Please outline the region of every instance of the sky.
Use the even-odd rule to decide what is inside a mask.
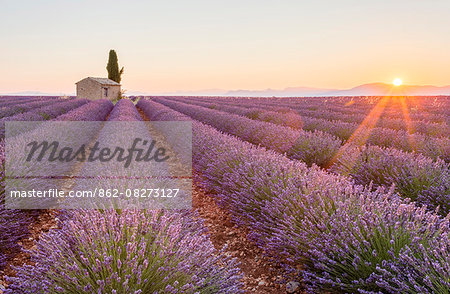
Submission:
[[[70,94],[75,92],[75,82],[88,76],[107,77],[106,66],[109,49],[116,49],[120,65],[125,67],[122,83],[124,90],[148,93],[162,93],[208,89],[280,89],[299,86],[344,89],[371,82],[390,82],[395,78],[400,78],[407,84],[444,86],[450,84],[450,0],[338,0],[295,1],[279,0],[193,0],[149,1],[131,0],[127,1],[45,0],[0,0],[0,93],[35,91]]]

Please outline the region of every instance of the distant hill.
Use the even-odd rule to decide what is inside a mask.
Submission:
[[[286,96],[284,97],[293,96],[372,96],[395,95],[450,95],[450,86],[446,86],[440,87],[428,85],[423,86],[413,85],[394,86],[390,84],[382,83],[370,83],[354,87],[355,88],[341,90],[335,89],[307,88],[309,87],[292,87],[281,90],[275,90],[271,89],[254,91],[250,90],[245,90],[229,91],[224,94],[230,96]]]
[[[351,96],[356,96],[360,95],[371,96],[394,95],[409,95],[413,96],[428,95],[450,95],[450,86],[446,86],[440,87],[428,85],[421,86],[415,85],[408,85],[394,86],[389,84],[381,83],[371,83],[362,85],[346,90],[332,91],[325,93],[326,95]]]
[[[261,90],[251,91],[253,90],[239,90],[229,91],[224,94],[231,96],[310,96],[327,95],[327,93],[331,93],[340,90],[334,89],[326,89],[307,87],[289,87],[282,90],[271,89]]]

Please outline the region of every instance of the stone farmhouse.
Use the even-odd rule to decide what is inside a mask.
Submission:
[[[108,99],[113,100],[118,98],[120,94],[120,84],[112,80],[105,78],[88,77],[83,79],[76,83],[76,90],[77,98],[83,98],[92,100],[103,99]]]

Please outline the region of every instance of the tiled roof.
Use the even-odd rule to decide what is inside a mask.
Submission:
[[[106,78],[89,77],[84,79],[89,79],[101,84],[102,85],[120,85],[120,84],[110,79]],[[78,82],[76,83],[78,83],[82,81],[82,80]]]

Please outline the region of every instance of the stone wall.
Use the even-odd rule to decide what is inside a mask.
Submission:
[[[77,92],[77,98],[83,98],[93,100],[103,99],[101,98],[112,100],[116,99],[120,93],[120,86],[110,85],[102,85],[90,79],[84,79],[76,84]],[[104,88],[108,88],[108,96],[105,96],[105,92]]]
[[[117,99],[120,93],[120,86],[101,86],[104,87],[108,87],[108,97],[103,97],[103,98],[111,100]]]

